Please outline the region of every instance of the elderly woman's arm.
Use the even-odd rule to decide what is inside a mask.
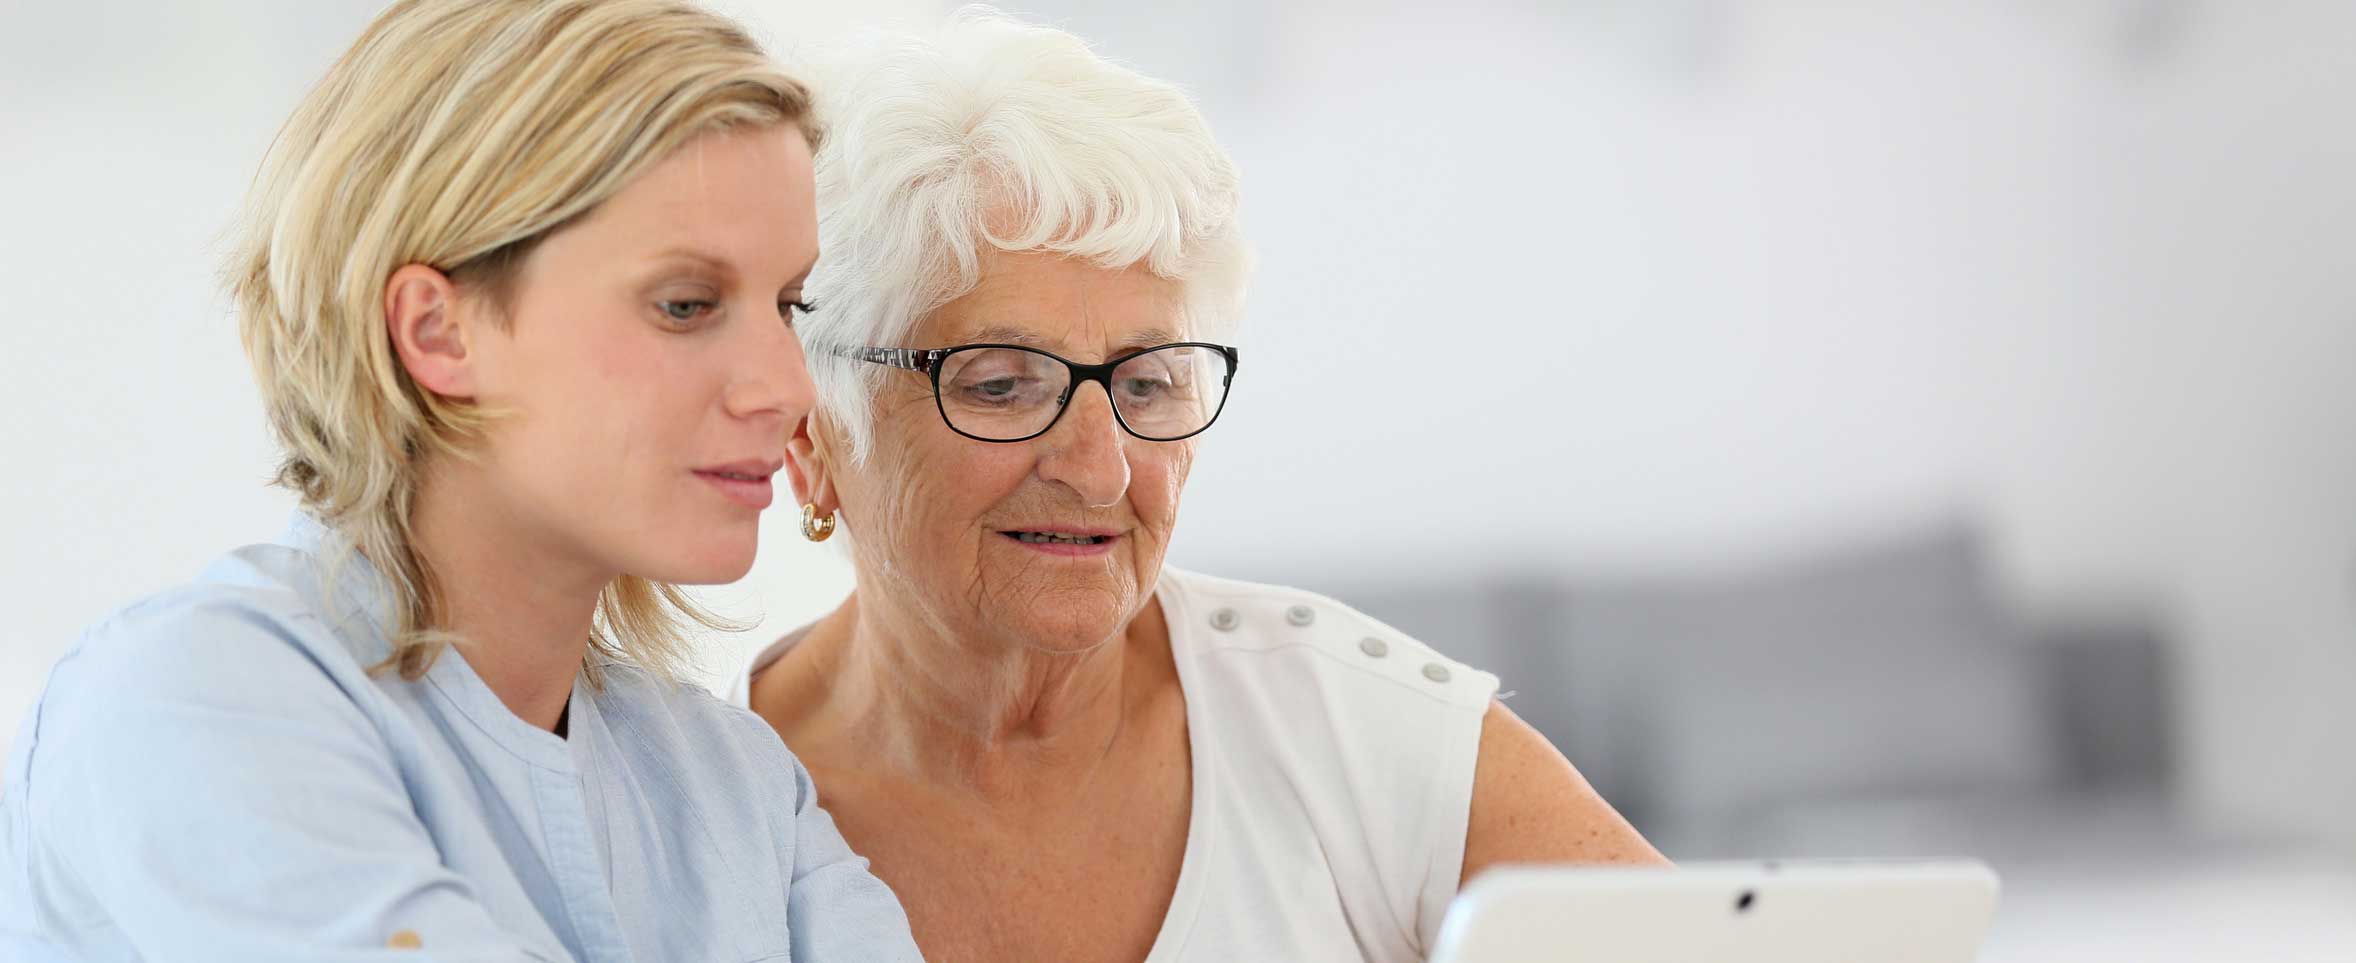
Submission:
[[[1467,884],[1491,865],[1527,862],[1551,862],[1667,865],[1667,860],[1612,808],[1550,742],[1507,708],[1494,700],[1486,713],[1479,742],[1461,882]]]

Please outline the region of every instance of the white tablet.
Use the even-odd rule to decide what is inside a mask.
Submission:
[[[1993,916],[1999,885],[1994,873],[1979,863],[1900,864],[1839,862],[1694,864],[1672,869],[1519,866],[1485,872],[1460,894],[1445,917],[1432,963],[1969,963],[1974,959]]]

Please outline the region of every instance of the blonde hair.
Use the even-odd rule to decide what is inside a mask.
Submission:
[[[590,211],[686,142],[710,131],[796,124],[816,148],[806,87],[775,69],[756,42],[734,23],[686,3],[661,0],[402,0],[379,16],[301,103],[278,134],[253,187],[226,272],[239,317],[241,336],[284,459],[275,477],[384,575],[394,597],[393,649],[382,665],[417,679],[456,638],[443,629],[444,592],[413,542],[412,511],[424,458],[465,455],[495,414],[419,388],[396,357],[386,329],[382,290],[392,271],[411,263],[429,265],[505,304],[513,276],[539,241]],[[675,586],[624,574],[601,592],[588,668],[594,680],[601,655],[674,679],[684,657],[680,616],[718,627]]]

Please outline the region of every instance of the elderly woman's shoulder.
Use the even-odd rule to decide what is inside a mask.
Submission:
[[[1173,638],[1182,648],[1212,651],[1298,652],[1315,655],[1314,663],[1328,669],[1375,677],[1399,688],[1470,708],[1485,708],[1498,683],[1493,675],[1456,661],[1417,638],[1334,598],[1302,588],[1232,579],[1165,568],[1161,590]]]

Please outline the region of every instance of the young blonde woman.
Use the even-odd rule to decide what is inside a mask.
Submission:
[[[281,132],[256,184],[230,272],[247,349],[301,509],[277,541],[233,550],[192,582],[133,605],[92,628],[57,666],[17,739],[0,798],[0,957],[77,960],[359,960],[406,948],[440,960],[726,961],[916,959],[903,911],[818,807],[808,773],[760,720],[675,680],[677,618],[696,615],[672,585],[731,581],[747,571],[789,432],[812,401],[794,325],[817,252],[807,95],[732,25],[687,5],[642,0],[409,0],[387,10],[318,84]]]

